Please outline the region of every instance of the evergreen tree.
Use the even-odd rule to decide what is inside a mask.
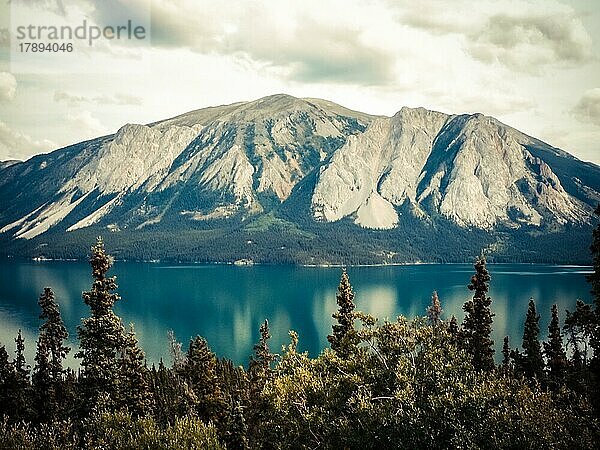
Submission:
[[[509,336],[505,336],[503,342],[503,347],[502,352],[503,358],[501,366],[501,369],[506,373],[510,373],[511,368],[510,357],[511,352],[509,342]]]
[[[458,345],[459,343],[460,329],[459,331],[458,323],[456,318],[453,314],[449,322],[448,329],[448,330],[451,336],[452,342],[454,345]]]
[[[90,308],[91,316],[82,320],[82,325],[77,328],[80,342],[80,350],[76,356],[82,359],[81,364],[82,369],[81,380],[83,391],[84,409],[88,411],[95,406],[100,398],[109,403],[107,407],[114,406],[114,402],[118,397],[121,365],[119,359],[120,351],[128,345],[124,327],[120,319],[112,310],[114,303],[120,299],[119,295],[113,292],[117,288],[116,277],[107,277],[106,275],[113,262],[112,258],[105,253],[103,241],[99,236],[96,245],[92,246],[90,261],[94,280],[91,290],[82,294],[84,301]]]
[[[32,380],[33,393],[37,419],[39,422],[52,421],[56,416],[58,411],[56,386],[53,382],[51,375],[50,352],[47,346],[47,340],[40,336],[37,345],[37,349],[35,358],[36,364],[33,371]]]
[[[16,421],[22,420],[29,421],[32,415],[31,402],[30,368],[26,363],[24,353],[25,348],[24,341],[20,328],[15,339],[16,347],[15,357],[13,361],[13,369],[12,378],[9,383],[9,393],[12,401],[9,407],[9,414],[11,418]]]
[[[271,365],[276,358],[269,348],[268,342],[271,336],[269,330],[268,322],[266,319],[260,327],[260,338],[258,343],[254,347],[254,353],[250,360],[248,373],[249,383],[249,406],[247,414],[248,418],[250,440],[254,448],[261,445],[258,443],[268,440],[264,435],[264,428],[262,425],[269,420],[270,409],[269,404],[263,393],[264,388],[273,376],[273,371]]]
[[[153,406],[153,402],[148,382],[148,377],[144,353],[139,347],[132,323],[130,329],[126,336],[126,342],[124,347],[121,352],[119,360],[121,366],[120,371],[121,379],[119,385],[119,403],[127,406],[128,410],[135,416],[141,416],[150,412]]]
[[[243,450],[251,449],[248,438],[248,428],[245,421],[244,412],[241,402],[240,403],[239,399],[232,403],[231,411],[229,411],[227,424],[224,439],[228,449]]]
[[[358,342],[354,324],[355,316],[354,312],[355,307],[354,302],[354,293],[347,273],[345,269],[342,274],[336,298],[339,310],[331,316],[338,322],[332,326],[333,334],[326,337],[330,343],[332,349],[342,358],[348,358],[355,350]]]
[[[429,322],[432,326],[438,326],[441,322],[441,318],[443,311],[437,292],[438,291],[433,291],[430,305],[427,309],[427,315]]]
[[[487,270],[484,256],[477,259],[474,265],[476,272],[472,277],[468,289],[474,291],[474,297],[463,305],[463,309],[466,313],[461,332],[461,345],[471,354],[473,366],[478,370],[485,371],[493,370],[495,366],[493,357],[494,355],[493,341],[490,337],[492,332],[493,314],[490,309],[491,299],[487,294],[489,287],[489,282],[491,278]]]
[[[590,377],[590,396],[598,416],[600,416],[600,222],[593,231],[592,243],[590,248],[593,258],[594,272],[586,277],[592,287],[591,291],[593,295],[594,308],[589,339],[593,352],[589,367]],[[595,215],[600,216],[600,204],[598,204],[595,210]]]
[[[58,305],[55,300],[53,291],[49,288],[45,288],[38,301],[41,309],[40,319],[45,321],[40,328],[40,335],[43,335],[49,351],[50,375],[52,379],[57,381],[61,380],[64,374],[63,362],[70,349],[64,344],[68,337],[68,333],[62,319]]]
[[[10,405],[12,401],[12,393],[10,389],[12,381],[14,377],[14,369],[9,360],[9,356],[4,345],[0,346],[0,420],[4,415],[8,415],[10,412]]]
[[[177,341],[173,330],[168,330],[167,334],[169,342],[169,352],[171,357],[172,363],[172,368],[176,369],[184,363],[185,357],[182,350],[182,346],[181,342]]]
[[[217,422],[220,420],[223,412],[224,402],[219,381],[216,372],[217,359],[204,338],[198,336],[191,340],[184,364],[177,371],[188,384],[194,396],[194,401],[195,409],[199,417],[206,422],[210,421]]]
[[[551,321],[548,328],[549,332],[548,337],[548,342],[544,342],[544,349],[547,361],[549,379],[553,386],[557,387],[562,385],[564,382],[568,366],[567,356],[563,344],[563,340],[559,322],[557,305],[554,304],[551,309]]]
[[[254,347],[254,353],[249,364],[249,375],[251,386],[255,388],[252,394],[256,394],[261,391],[267,381],[271,378],[272,372],[271,366],[276,357],[270,350],[268,342],[271,337],[269,329],[268,320],[265,320],[260,327],[260,336],[259,341]]]
[[[54,298],[54,294],[50,288],[45,288],[38,301],[41,308],[40,319],[44,320],[41,326],[38,340],[34,371],[32,378],[37,414],[40,421],[50,421],[57,418],[61,409],[61,404],[64,399],[63,387],[64,383],[64,375],[63,362],[70,349],[63,344],[68,335],[60,314],[58,306]]]
[[[536,378],[541,381],[544,373],[544,364],[539,337],[539,322],[540,316],[537,314],[533,298],[530,298],[526,318],[524,325],[524,330],[522,347],[524,351],[520,369],[524,375],[530,378]]]

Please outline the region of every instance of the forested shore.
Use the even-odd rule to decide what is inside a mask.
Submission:
[[[355,310],[354,294],[347,272],[342,272],[328,348],[313,358],[297,349],[301,336],[290,330],[290,342],[277,354],[269,345],[270,334],[267,320],[260,326],[260,336],[246,368],[216,356],[201,335],[191,339],[185,350],[171,333],[169,361],[148,367],[132,326],[127,329],[112,308],[119,299],[115,277],[108,274],[113,262],[99,237],[89,256],[94,284],[82,295],[91,312],[78,328],[80,370],[65,368],[65,358],[72,350],[65,345],[68,337],[59,309],[60,302],[48,286],[40,296],[40,325],[35,361],[27,364],[21,332],[16,336],[14,354],[8,343],[0,343],[0,449],[144,448],[219,448],[236,449],[259,448],[595,448],[600,439],[600,231],[596,228],[593,239],[594,273],[589,276],[594,304],[579,302],[560,324],[558,307],[540,313],[551,315],[547,341],[540,342],[539,313],[532,298],[529,303],[521,344],[504,340],[501,363],[497,365],[491,335],[493,327],[493,301],[488,294],[491,280],[483,256],[475,260],[473,277],[465,282],[473,297],[464,304],[465,318],[460,325],[455,317],[444,318],[442,301],[434,291],[425,316],[384,321]]]

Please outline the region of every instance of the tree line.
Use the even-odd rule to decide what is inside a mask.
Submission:
[[[299,335],[290,330],[290,343],[278,354],[271,352],[269,324],[265,320],[246,369],[216,356],[202,337],[191,338],[187,350],[170,334],[171,363],[147,366],[133,327],[126,328],[112,308],[119,298],[115,276],[107,276],[113,262],[100,237],[91,250],[92,287],[82,295],[91,312],[78,328],[80,369],[76,372],[65,366],[67,333],[52,289],[45,288],[39,299],[41,323],[33,369],[25,362],[22,332],[15,337],[15,354],[11,360],[5,346],[0,346],[0,449],[153,448],[433,448],[594,448],[600,437],[600,226],[593,233],[594,272],[589,277],[595,302],[591,305],[578,301],[574,311],[568,311],[562,328],[556,304],[552,307],[547,341],[540,342],[539,314],[532,298],[529,303],[521,346],[512,348],[507,336],[504,340],[501,364],[496,364],[494,356],[492,299],[488,296],[490,277],[484,257],[477,258],[468,288],[474,295],[464,304],[465,318],[460,325],[454,315],[445,321],[441,301],[435,291],[425,317],[382,322],[372,316],[355,310],[354,293],[347,273],[343,271],[336,297],[337,307],[327,349],[314,358],[298,350]]]

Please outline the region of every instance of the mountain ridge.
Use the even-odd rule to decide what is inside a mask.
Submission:
[[[240,235],[243,240],[258,229],[247,224],[257,222],[267,227],[260,232],[282,234],[280,250],[299,236],[308,240],[302,245],[315,251],[332,229],[343,229],[347,239],[374,241],[376,249],[363,250],[353,245],[366,261],[381,262],[381,254],[391,255],[394,263],[425,255],[425,244],[393,244],[391,236],[402,230],[433,238],[445,227],[456,231],[458,243],[464,241],[473,230],[486,237],[480,244],[498,257],[516,252],[513,236],[540,236],[575,229],[584,234],[594,222],[593,210],[600,197],[600,168],[482,114],[447,114],[420,108],[401,108],[394,116],[377,116],[354,111],[326,100],[278,94],[251,101],[200,109],[145,125],[126,124],[113,134],[75,144],[19,163],[0,167],[0,201],[0,253],[33,256],[58,246],[52,241],[79,242],[69,252],[81,252],[80,238],[92,232],[118,234],[124,246],[145,233],[158,235],[196,233],[203,236],[195,249],[203,255],[202,243],[206,236]],[[293,262],[304,262],[312,257],[288,249],[286,258]],[[240,244],[234,256],[247,256],[247,249]],[[323,259],[334,261],[336,252],[324,251]],[[443,251],[434,249],[433,259],[447,258]],[[583,258],[588,249],[578,248],[578,258]],[[190,257],[194,250],[182,243]],[[541,258],[537,249],[531,260]]]

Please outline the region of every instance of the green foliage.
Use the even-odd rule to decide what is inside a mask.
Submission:
[[[600,436],[600,421],[593,407],[595,379],[586,348],[596,330],[595,309],[579,301],[573,313],[567,312],[564,329],[572,350],[572,360],[567,362],[556,305],[552,309],[548,341],[543,346],[549,364],[545,369],[539,339],[539,316],[531,299],[524,328],[523,353],[510,350],[508,338],[504,340],[502,366],[494,371],[491,335],[492,316],[488,294],[490,278],[483,259],[478,259],[469,287],[475,294],[465,305],[466,319],[460,330],[454,316],[447,322],[441,320],[442,308],[435,292],[426,317],[380,322],[375,318],[355,310],[354,295],[347,273],[343,272],[336,298],[338,306],[330,340],[331,346],[315,358],[298,351],[298,334],[290,332],[291,341],[278,358],[270,351],[268,321],[264,322],[247,371],[215,356],[202,336],[192,339],[185,355],[171,332],[172,368],[163,364],[147,369],[132,326],[127,333],[112,307],[117,299],[115,277],[105,277],[112,263],[99,239],[91,257],[94,285],[83,297],[92,312],[79,331],[83,372],[78,376],[61,366],[68,349],[64,344],[66,332],[51,290],[45,290],[40,300],[44,322],[41,327],[31,388],[21,332],[17,335],[15,359],[11,362],[5,348],[0,346],[0,449],[150,449],[349,448],[470,448],[565,448],[595,448]],[[74,404],[88,403],[86,408],[74,408]],[[37,415],[31,411],[32,399]]]
[[[441,317],[443,313],[443,309],[441,308],[441,304],[438,296],[437,291],[433,291],[432,296],[431,303],[427,310],[427,316],[430,324],[437,327],[441,322]]]
[[[206,424],[197,417],[189,416],[178,418],[173,425],[165,428],[159,427],[153,418],[149,417],[134,418],[129,412],[115,412],[113,413],[100,413],[89,418],[84,425],[83,447],[91,449],[142,449],[163,450],[174,449],[218,450],[224,448],[218,439],[215,427],[210,424]]]
[[[346,271],[344,270],[342,274],[336,297],[338,307],[338,311],[331,316],[338,322],[332,326],[333,334],[327,337],[332,349],[342,358],[350,356],[356,350],[357,336],[354,327],[355,316],[354,311],[354,294]]]
[[[473,364],[476,370],[489,371],[495,367],[493,341],[490,337],[492,332],[493,314],[490,309],[491,299],[487,294],[489,287],[489,282],[491,278],[486,267],[486,262],[483,257],[479,257],[476,261],[474,265],[476,272],[472,277],[468,289],[474,291],[473,299],[468,301],[463,305],[463,309],[466,313],[462,327],[461,334],[461,344],[471,356]]]
[[[61,317],[59,307],[55,300],[53,291],[49,288],[45,288],[38,301],[41,310],[40,319],[44,320],[40,328],[35,359],[36,363],[32,377],[32,383],[36,409],[37,421],[53,421],[65,416],[65,405],[66,398],[65,393],[65,371],[63,367],[63,362],[70,349],[63,344],[67,338],[68,334]]]
[[[211,421],[215,422],[221,419],[225,404],[216,370],[217,366],[217,359],[204,338],[198,336],[190,341],[189,348],[183,365],[177,370],[177,374],[182,378],[191,391],[190,396],[193,400],[194,409],[198,417],[206,421]]]
[[[563,339],[559,322],[558,311],[557,305],[553,304],[551,310],[551,321],[549,325],[548,341],[543,344],[545,355],[547,360],[548,372],[548,381],[552,387],[556,389],[564,384],[565,379],[568,368],[567,356],[564,348]]]
[[[521,358],[518,358],[517,371],[523,373],[526,377],[542,381],[544,374],[544,362],[541,349],[541,345],[539,339],[539,321],[540,317],[536,311],[534,300],[531,298],[528,305],[528,309],[524,326],[524,332],[522,345],[524,352]]]

